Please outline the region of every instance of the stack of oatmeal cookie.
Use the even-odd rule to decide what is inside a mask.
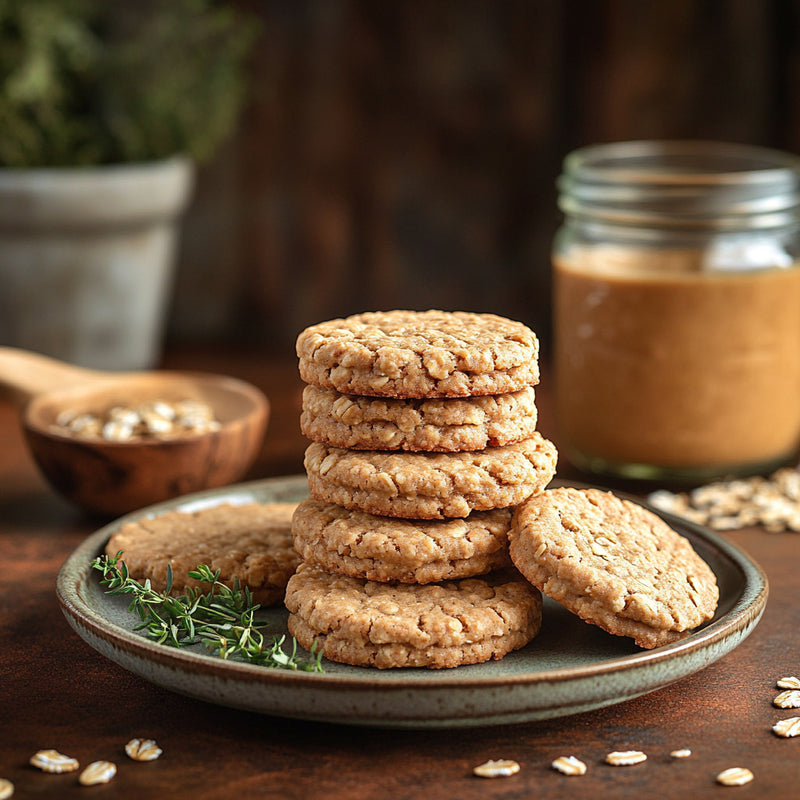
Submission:
[[[315,641],[328,659],[383,668],[404,666],[449,667],[496,658],[525,645],[539,631],[542,595],[509,566],[508,533],[514,506],[545,489],[556,471],[556,448],[537,432],[534,387],[538,380],[538,341],[525,325],[495,315],[434,311],[373,312],[321,323],[303,331],[296,342],[300,373],[305,383],[301,428],[310,441],[305,460],[311,497],[299,504],[291,524],[295,547],[303,561],[286,589],[290,631],[305,648]]]

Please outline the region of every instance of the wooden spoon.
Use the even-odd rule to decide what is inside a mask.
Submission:
[[[21,409],[21,421],[31,453],[50,485],[73,503],[93,513],[114,516],[187,493],[230,484],[241,478],[251,465],[261,448],[269,414],[269,401],[259,389],[242,381],[221,375],[159,371],[131,373],[100,372],[71,365],[19,349],[0,347],[0,385]],[[157,400],[173,403],[183,400],[196,400],[209,404],[221,426],[217,431],[181,434],[178,438],[162,440],[152,437],[120,442],[94,438],[82,438],[55,425],[61,412],[90,412],[101,415],[116,404],[132,408]]]

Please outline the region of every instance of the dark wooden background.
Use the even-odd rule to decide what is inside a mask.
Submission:
[[[549,247],[559,222],[554,184],[563,156],[574,147],[596,142],[640,138],[697,138],[729,140],[799,150],[800,0],[533,0],[527,3],[498,0],[235,0],[236,5],[261,19],[260,39],[252,60],[250,97],[241,127],[214,160],[201,168],[196,195],[187,219],[168,333],[171,342],[217,340],[248,342],[266,348],[290,346],[302,326],[327,318],[369,309],[441,307],[498,312],[530,323],[547,343],[550,321]]]

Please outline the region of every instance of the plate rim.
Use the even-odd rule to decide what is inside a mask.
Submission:
[[[234,679],[299,689],[374,691],[378,689],[411,691],[421,693],[448,691],[452,692],[598,679],[613,673],[641,670],[664,662],[672,662],[723,642],[738,633],[742,636],[733,646],[699,666],[630,697],[646,694],[696,672],[730,652],[750,634],[762,616],[769,593],[768,579],[762,568],[745,552],[714,531],[658,509],[639,498],[614,490],[616,495],[630,499],[659,515],[694,543],[697,538],[720,553],[722,557],[737,568],[742,580],[741,588],[726,614],[683,639],[668,645],[587,664],[532,671],[470,676],[469,670],[426,670],[424,678],[412,678],[406,670],[376,670],[364,667],[364,675],[300,672],[270,669],[236,661],[226,661],[210,654],[165,647],[118,625],[80,598],[77,591],[78,581],[91,575],[91,561],[114,531],[127,522],[175,508],[207,503],[214,504],[264,491],[301,488],[306,475],[291,475],[251,481],[185,495],[131,512],[108,523],[82,541],[60,566],[56,581],[56,593],[63,612],[76,633],[97,650],[76,625],[89,629],[98,637],[139,658],[207,677],[224,673]],[[574,481],[555,480],[551,485],[588,486]],[[563,716],[576,712],[566,710]],[[117,661],[101,651],[106,658]]]

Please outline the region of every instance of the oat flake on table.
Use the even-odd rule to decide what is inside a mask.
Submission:
[[[162,750],[153,739],[147,739],[133,738],[125,746],[125,752],[132,760],[139,761],[151,761],[156,759],[162,754]]]
[[[740,786],[750,782],[755,778],[753,774],[748,768],[734,767],[725,770],[719,773],[716,779],[718,783],[727,786]]]
[[[586,764],[575,756],[562,756],[553,760],[551,767],[565,775],[571,776],[582,775],[586,773],[587,769]]]
[[[79,764],[78,760],[53,749],[45,749],[36,752],[30,759],[30,764],[44,772],[57,774],[74,771],[79,768]]]
[[[643,762],[648,758],[644,752],[636,750],[631,750],[627,751],[615,751],[608,753],[605,759],[607,763],[613,766],[625,766],[638,764]]]
[[[785,690],[777,695],[773,700],[773,704],[777,707],[787,709],[800,708],[800,690]]]
[[[486,778],[507,777],[520,772],[520,766],[518,762],[508,759],[501,759],[499,760],[489,760],[480,765],[476,766],[472,771],[476,776]]]
[[[648,501],[658,509],[681,516],[691,521],[720,531],[740,529],[751,526],[760,526],[769,532],[800,531],[800,469],[785,467],[774,472],[767,478],[756,476],[740,479],[714,482],[690,491],[675,493],[665,490],[654,491],[648,497]]]
[[[785,738],[792,738],[800,735],[800,717],[791,717],[776,722],[772,727],[772,731],[778,736]]]
[[[113,762],[103,760],[99,760],[89,764],[81,773],[79,777],[79,784],[86,786],[92,786],[107,783],[116,775],[117,768]]]

